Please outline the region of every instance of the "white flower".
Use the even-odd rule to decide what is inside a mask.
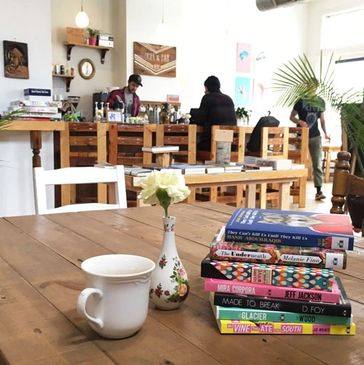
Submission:
[[[159,203],[157,195],[157,190],[164,190],[168,195],[170,199],[170,204],[176,203],[182,201],[186,199],[190,193],[189,188],[185,184],[184,176],[181,174],[173,170],[165,170],[161,171],[154,171],[147,176],[140,184],[142,188],[143,188],[138,197],[139,199],[143,199],[144,203],[149,204],[155,204]]]

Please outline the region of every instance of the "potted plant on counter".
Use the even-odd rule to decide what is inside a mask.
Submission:
[[[243,107],[238,107],[236,110],[237,124],[238,126],[243,125],[249,125],[250,113],[252,112],[249,110],[247,110]]]
[[[88,40],[88,44],[94,46],[96,46],[97,42],[97,37],[99,34],[99,30],[91,28],[88,28],[88,36],[89,34]]]

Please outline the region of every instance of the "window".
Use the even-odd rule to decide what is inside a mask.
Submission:
[[[321,49],[335,49],[352,47],[364,45],[364,9],[353,9],[344,12],[325,16],[323,20],[322,29],[322,40]]]

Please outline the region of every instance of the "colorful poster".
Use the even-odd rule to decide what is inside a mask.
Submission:
[[[236,77],[235,84],[235,106],[238,107],[247,106],[250,104],[251,84],[251,79],[248,77]]]
[[[236,62],[236,70],[237,72],[246,73],[251,73],[252,69],[252,47],[250,44],[242,43],[238,43],[237,45]]]

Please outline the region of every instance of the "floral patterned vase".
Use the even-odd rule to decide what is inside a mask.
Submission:
[[[189,292],[189,287],[187,274],[178,255],[175,242],[175,224],[176,218],[173,216],[163,217],[164,231],[163,246],[154,271],[152,275],[150,294],[150,299],[158,309],[167,310],[177,309],[184,300],[186,299]]]

